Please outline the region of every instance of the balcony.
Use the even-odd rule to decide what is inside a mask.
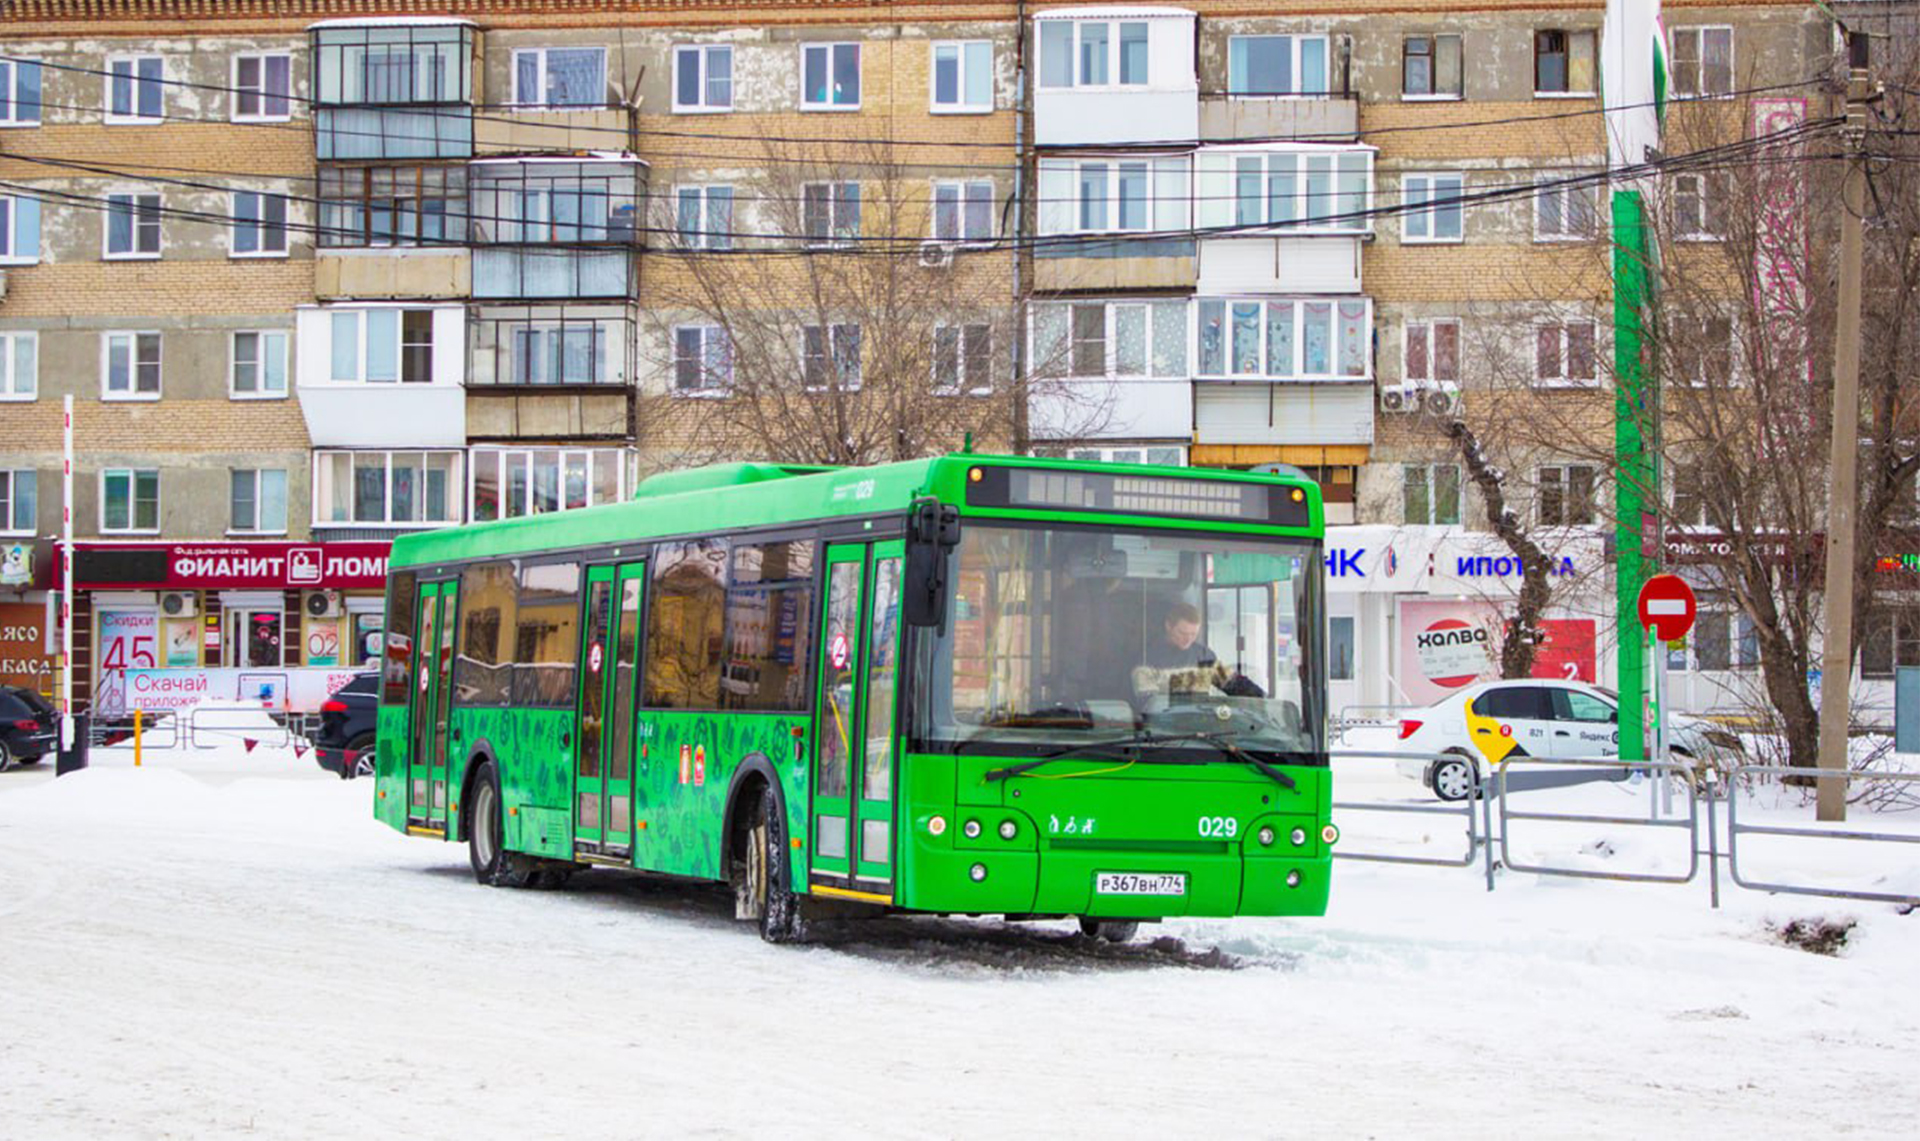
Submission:
[[[1035,289],[1042,294],[1100,290],[1119,291],[1190,288],[1195,278],[1195,242],[1187,238],[1143,239],[1118,238],[1089,240],[1038,247],[1033,264]]]
[[[523,108],[511,106],[491,109],[474,124],[474,152],[480,156],[599,152],[637,149],[637,125],[634,117],[627,109],[607,107],[573,108]]]
[[[321,161],[468,158],[473,152],[474,65],[478,57],[477,30],[468,20],[369,19],[324,21],[309,28],[314,74],[315,157]]]
[[[471,164],[470,186],[473,205],[473,297],[490,299],[628,298],[636,293],[638,202],[645,189],[646,163],[625,156],[591,160],[533,158],[481,160]]]
[[[1296,138],[1322,141],[1358,137],[1357,100],[1353,95],[1269,98],[1220,94],[1199,98],[1199,139],[1204,143],[1212,143]]]
[[[474,440],[627,438],[632,394],[631,376],[636,320],[631,308],[624,305],[534,305],[526,306],[477,306],[472,310],[473,347],[467,391],[467,433]]]
[[[348,251],[322,249],[315,253],[315,293],[322,299],[394,299],[465,298],[471,289],[471,262],[466,250],[374,248]]]
[[[1329,384],[1199,381],[1194,384],[1193,408],[1196,445],[1363,445],[1372,444],[1374,387],[1368,383]]]
[[[1142,6],[1067,8],[1033,18],[1040,63],[1034,103],[1036,145],[1047,147],[1117,145],[1193,141],[1199,137],[1198,86],[1194,68],[1195,13],[1184,9]]]
[[[1029,415],[1032,436],[1037,440],[1091,441],[1105,439],[1189,439],[1193,420],[1193,385],[1185,378],[1099,378],[1035,380]]]
[[[296,391],[313,447],[460,447],[465,445],[465,312],[462,306],[304,306],[296,309]]]

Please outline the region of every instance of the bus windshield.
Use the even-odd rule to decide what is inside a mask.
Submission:
[[[916,651],[912,721],[917,747],[931,751],[992,751],[1042,756],[1090,742],[1119,741],[1133,749],[1194,749],[1296,763],[1324,763],[1318,543],[1299,539],[1249,540],[1161,530],[971,524],[966,527],[950,570],[947,621],[943,630],[925,629]]]

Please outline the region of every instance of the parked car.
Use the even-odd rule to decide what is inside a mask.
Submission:
[[[379,697],[379,672],[371,671],[358,674],[321,705],[319,729],[312,739],[317,762],[321,768],[345,779],[373,775],[377,709]]]
[[[34,764],[57,748],[56,713],[52,706],[35,691],[18,686],[0,685],[0,772],[19,764]]]
[[[1589,759],[1618,756],[1617,695],[1613,690],[1574,681],[1518,679],[1477,683],[1400,719],[1398,750],[1447,756],[1437,761],[1401,760],[1397,767],[1404,776],[1421,781],[1442,800],[1455,801],[1469,796],[1478,774],[1486,770],[1485,755],[1474,745],[1467,720],[1467,702],[1480,717],[1492,719],[1515,744],[1512,756]],[[1669,718],[1668,731],[1674,755],[1688,760],[1738,762],[1743,751],[1739,737],[1700,718],[1675,714]]]

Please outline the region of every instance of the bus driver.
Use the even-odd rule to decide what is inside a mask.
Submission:
[[[1193,604],[1177,600],[1167,609],[1160,637],[1144,652],[1143,663],[1132,670],[1133,689],[1139,702],[1155,697],[1204,695],[1216,689],[1231,696],[1265,696],[1260,688],[1243,674],[1226,669],[1200,637],[1202,614]]]

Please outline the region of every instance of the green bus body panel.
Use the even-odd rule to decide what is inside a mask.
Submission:
[[[637,820],[633,837],[633,864],[640,869],[708,879],[725,878],[721,863],[723,815],[733,775],[751,758],[764,758],[777,774],[782,789],[789,837],[806,837],[806,763],[795,759],[796,728],[803,746],[812,721],[807,714],[641,711],[634,735],[642,750],[634,763],[634,798]],[[804,852],[788,848],[796,884],[805,883]]]

